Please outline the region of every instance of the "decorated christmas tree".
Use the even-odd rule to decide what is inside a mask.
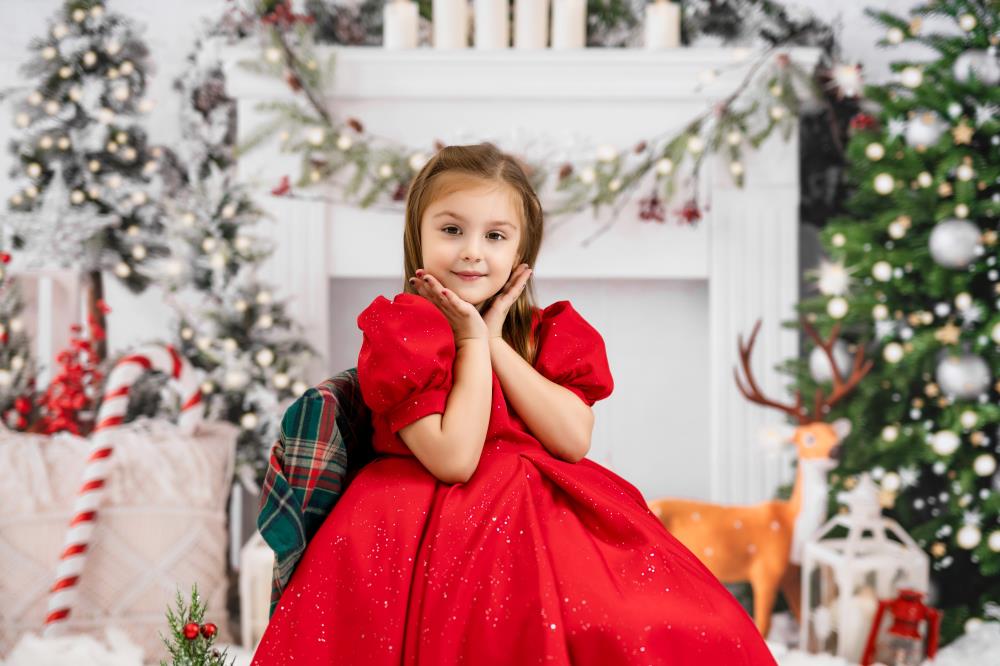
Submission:
[[[11,257],[6,253],[0,253],[0,416],[7,427],[19,430],[25,429],[33,419],[34,412],[35,372],[35,362],[31,352],[31,344],[23,322],[24,299],[18,283],[8,272],[7,267]]]
[[[822,237],[828,257],[818,272],[818,294],[805,299],[798,308],[825,334],[838,322],[847,341],[834,350],[839,373],[848,375],[854,342],[873,341],[868,353],[876,365],[857,391],[829,412],[828,419],[847,416],[854,425],[832,483],[832,496],[868,471],[880,484],[882,506],[911,533],[932,559],[932,603],[945,611],[943,634],[947,640],[961,634],[968,620],[988,615],[988,603],[1000,600],[1000,477],[997,470],[1000,407],[1000,267],[997,260],[997,215],[1000,207],[1000,124],[996,116],[1000,97],[1000,66],[997,59],[998,15],[996,2],[946,0],[915,7],[907,19],[871,9],[868,14],[887,28],[882,46],[917,43],[926,47],[922,61],[894,61],[889,83],[864,87],[863,111],[853,118],[847,154],[853,191],[845,214],[825,227]],[[789,362],[785,369],[796,376],[796,387],[806,397],[830,381],[833,370],[817,348],[806,361]],[[946,26],[942,33],[928,34],[923,23],[929,17]]]
[[[72,265],[89,272],[93,287],[91,311],[103,326],[103,315],[95,305],[103,296],[101,270],[111,271],[134,293],[145,289],[152,277],[151,258],[167,254],[160,238],[163,228],[155,181],[160,150],[149,145],[145,131],[134,121],[139,112],[148,110],[149,102],[143,99],[148,75],[148,50],[126,17],[107,11],[103,3],[96,0],[72,0],[64,3],[49,21],[47,34],[30,42],[31,59],[23,66],[23,75],[31,81],[28,94],[15,105],[15,124],[19,132],[10,145],[14,158],[11,175],[18,187],[9,200],[10,214],[5,217],[14,248],[21,249],[27,265]]]
[[[177,314],[174,344],[193,365],[206,373],[202,388],[209,418],[229,421],[241,428],[237,443],[238,471],[242,478],[262,480],[271,446],[278,437],[279,421],[286,402],[300,395],[308,388],[302,378],[305,363],[317,354],[303,338],[301,327],[291,320],[278,293],[257,277],[258,265],[272,253],[271,244],[253,231],[265,219],[245,187],[236,181],[234,171],[235,105],[225,92],[225,78],[206,41],[244,29],[229,14],[221,25],[209,26],[197,41],[188,68],[174,85],[185,102],[181,113],[182,142],[173,150],[164,150],[162,174],[166,195],[165,210],[174,224],[169,236],[172,258],[166,262],[162,283]],[[133,391],[129,418],[160,413],[166,403],[160,399],[165,378],[153,378]]]

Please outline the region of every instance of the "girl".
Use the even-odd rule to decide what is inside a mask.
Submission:
[[[540,203],[519,163],[490,144],[442,148],[423,168],[409,188],[404,235],[406,286],[391,301],[379,295],[357,318],[364,337],[356,369],[363,397],[372,412],[376,458],[359,471],[313,538],[284,591],[254,657],[253,665],[287,664],[362,665],[547,664],[610,666],[619,664],[768,665],[776,663],[746,612],[712,574],[662,526],[634,485],[587,458],[594,419],[591,406],[614,389],[602,337],[564,300],[539,310],[534,304],[531,274],[542,239],[543,219]]]

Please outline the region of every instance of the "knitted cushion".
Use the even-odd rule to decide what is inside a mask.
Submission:
[[[106,626],[118,626],[153,659],[168,657],[158,633],[169,634],[165,616],[178,590],[185,599],[196,582],[222,634],[227,634],[225,618],[227,532],[226,511],[233,470],[237,429],[229,423],[202,422],[193,436],[183,435],[174,423],[143,418],[118,428],[104,497],[80,580],[78,601],[65,625],[65,633],[85,633],[103,640]],[[0,607],[0,656],[6,654],[23,633],[42,631],[49,596],[89,448],[87,440],[65,433],[49,436],[6,431],[0,425],[0,506]]]

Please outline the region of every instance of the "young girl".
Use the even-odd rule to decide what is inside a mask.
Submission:
[[[712,574],[662,526],[634,485],[587,458],[594,420],[591,406],[613,390],[603,339],[566,300],[535,308],[530,277],[542,240],[543,220],[540,203],[519,163],[490,144],[445,147],[426,164],[409,188],[404,235],[406,287],[390,301],[379,295],[357,318],[364,337],[356,369],[364,401],[372,410],[376,459],[359,471],[313,538],[282,595],[254,657],[253,665],[288,664],[359,665],[546,664],[610,666],[619,664],[768,665],[776,663],[746,612]]]

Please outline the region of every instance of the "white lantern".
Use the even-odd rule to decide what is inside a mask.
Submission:
[[[802,595],[800,634],[800,648],[811,653],[823,652],[834,654],[850,663],[860,661],[879,599],[894,598],[899,588],[910,588],[926,593],[928,589],[929,563],[927,555],[895,521],[882,516],[877,485],[864,473],[853,490],[841,493],[837,498],[850,509],[830,519],[805,544],[802,571]],[[847,535],[837,538],[822,538],[837,528],[847,529]]]
[[[264,633],[269,621],[274,562],[274,553],[263,539],[259,532],[255,531],[253,535],[241,549],[239,579],[241,643],[245,649],[254,650]]]

